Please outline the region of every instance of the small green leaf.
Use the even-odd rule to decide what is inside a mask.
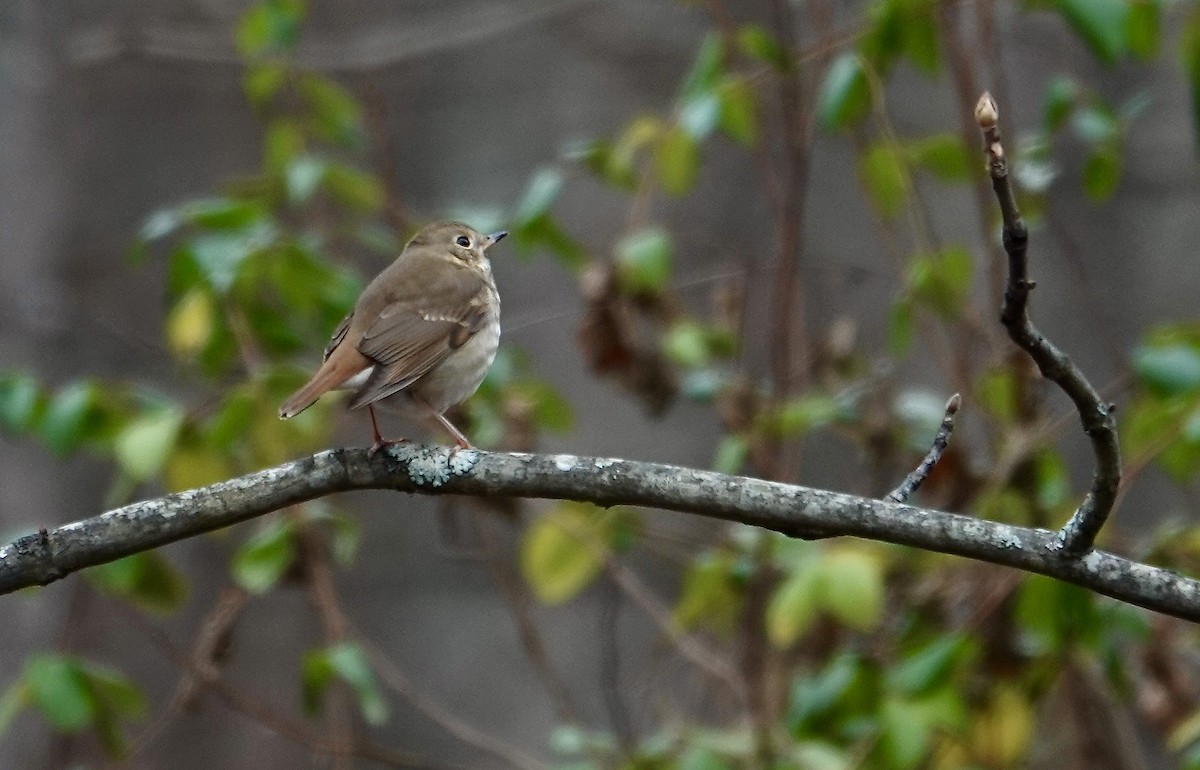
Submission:
[[[1141,346],[1134,351],[1133,360],[1134,369],[1142,383],[1151,391],[1160,395],[1169,396],[1193,393],[1200,389],[1200,350],[1193,346],[1182,343],[1176,343],[1160,346]]]
[[[942,180],[950,182],[970,181],[972,169],[968,153],[958,135],[946,133],[933,135],[910,143],[906,149],[910,160],[914,165],[927,170]]]
[[[691,563],[685,572],[678,602],[673,611],[673,621],[684,630],[702,626],[727,635],[733,630],[741,604],[741,593],[738,580],[734,573],[732,557],[727,553],[709,553],[702,555]]]
[[[288,70],[281,64],[274,62],[262,62],[248,68],[243,77],[242,86],[248,100],[259,107],[265,107],[275,96],[287,81]]]
[[[211,294],[197,285],[186,292],[173,307],[166,320],[165,330],[168,346],[173,354],[182,359],[191,359],[198,355],[210,342],[215,332],[217,312]]]
[[[870,88],[860,57],[852,52],[846,52],[834,60],[827,73],[817,103],[817,119],[822,128],[827,131],[838,131],[858,123],[865,115],[870,105]]]
[[[937,254],[918,256],[910,264],[907,277],[907,284],[914,299],[946,318],[955,318],[962,312],[970,292],[973,263],[971,254],[962,247],[952,246]]]
[[[957,665],[969,648],[968,638],[960,634],[954,634],[937,638],[891,668],[887,675],[888,685],[893,689],[907,696],[919,696],[929,694],[931,690],[947,684]]]
[[[709,748],[693,745],[684,750],[678,764],[678,770],[735,770],[734,765]]]
[[[660,137],[655,154],[656,167],[660,182],[664,190],[670,195],[681,196],[687,193],[692,187],[698,174],[700,159],[699,148],[695,140],[684,128],[677,126],[669,129]]]
[[[285,172],[285,185],[289,202],[294,205],[300,204],[308,201],[320,186],[324,178],[326,168],[326,164],[323,160],[310,156],[301,156],[287,164]]]
[[[335,513],[330,520],[332,532],[331,543],[331,552],[335,561],[339,566],[348,567],[353,563],[358,551],[361,540],[361,529],[356,519],[340,513]]]
[[[686,101],[681,105],[678,116],[678,126],[691,138],[697,143],[709,137],[718,124],[721,111],[721,102],[715,89],[700,94]]]
[[[1051,133],[1062,127],[1074,109],[1079,98],[1079,88],[1075,81],[1068,76],[1059,75],[1052,78],[1047,86],[1043,99],[1043,126],[1046,132]]]
[[[388,704],[383,697],[373,672],[364,654],[359,646],[349,641],[329,648],[327,652],[328,661],[331,669],[340,679],[350,685],[358,699],[361,713],[368,724],[378,726],[386,723],[389,712]]]
[[[297,557],[292,524],[285,519],[277,519],[250,537],[235,553],[231,565],[232,573],[236,582],[252,594],[261,594],[272,588],[291,567]]]
[[[1079,107],[1073,115],[1072,126],[1076,133],[1087,142],[1096,145],[1110,144],[1119,138],[1122,128],[1118,117],[1109,107],[1100,103],[1091,103]]]
[[[360,149],[364,143],[361,110],[357,102],[348,91],[327,77],[312,72],[298,78],[298,89],[310,109],[315,130],[327,139],[353,149]]]
[[[29,429],[34,423],[42,403],[38,383],[32,376],[19,373],[11,373],[0,378],[0,428],[12,432],[22,432]]]
[[[0,737],[7,732],[13,721],[23,709],[30,705],[31,697],[31,690],[28,684],[22,679],[18,679],[9,686],[0,697]]]
[[[1085,192],[1094,203],[1101,203],[1110,199],[1116,191],[1121,176],[1121,159],[1117,148],[1106,146],[1094,150],[1089,154],[1085,163],[1083,174],[1083,184]]]
[[[1126,34],[1129,51],[1134,55],[1144,60],[1151,60],[1157,56],[1162,36],[1162,9],[1159,0],[1129,0],[1129,14],[1126,26]]]
[[[767,606],[765,618],[768,637],[776,647],[785,648],[799,640],[815,621],[820,610],[822,583],[821,572],[816,562],[811,561],[798,566],[779,587],[772,596]]]
[[[915,331],[915,320],[913,314],[912,303],[905,298],[894,302],[889,314],[887,330],[888,347],[894,355],[899,356],[906,354],[911,347]]]
[[[96,402],[96,388],[91,382],[81,381],[66,385],[51,399],[43,415],[39,429],[39,433],[51,451],[61,456],[65,455],[74,450],[86,437],[86,430]]]
[[[811,431],[833,423],[844,416],[842,405],[834,397],[818,393],[793,398],[784,403],[779,410],[775,426],[779,436],[789,438],[801,436]]]
[[[758,60],[773,67],[780,72],[786,71],[789,66],[787,53],[770,32],[760,25],[754,24],[745,24],[738,29],[737,39],[739,48],[745,55]]]
[[[56,655],[41,653],[32,656],[25,662],[24,681],[29,687],[33,702],[46,718],[56,729],[68,732],[78,731],[92,724],[96,717],[97,703],[82,669],[76,661]]]
[[[1184,23],[1179,45],[1179,56],[1184,73],[1188,80],[1191,100],[1194,142],[1200,145],[1200,6],[1195,6]]]
[[[714,32],[709,32],[705,37],[699,49],[691,70],[686,77],[681,88],[681,97],[684,102],[696,98],[701,94],[710,91],[715,85],[720,75],[723,64],[724,56],[723,46],[719,35]]]
[[[171,613],[180,607],[187,598],[188,586],[185,577],[162,556],[153,550],[132,555],[88,570],[85,574],[102,590],[147,611],[162,614]]]
[[[598,550],[604,548],[604,540],[598,528],[598,509],[578,503],[563,503],[534,521],[527,530],[521,548],[521,569],[526,581],[540,601],[549,604],[559,604],[568,600],[584,589],[599,573],[602,567],[601,554]]]
[[[747,440],[742,436],[735,434],[731,434],[723,437],[718,445],[713,465],[713,469],[718,472],[732,475],[740,473],[748,457],[749,447]]]
[[[865,687],[869,678],[863,660],[852,652],[842,652],[835,657],[822,670],[811,676],[796,677],[789,700],[788,723],[792,731],[799,734],[815,732],[819,734],[823,723],[838,706],[851,698],[856,690],[871,688]],[[870,701],[878,701],[878,695],[871,692]]]
[[[882,620],[885,596],[882,565],[877,557],[861,549],[848,547],[834,549],[827,552],[822,562],[823,607],[845,624],[860,631],[870,631],[877,627]]]
[[[237,27],[236,40],[239,52],[248,57],[258,56],[270,53],[284,53],[293,49],[299,38],[300,25],[304,15],[304,3],[296,1],[274,0],[254,5],[244,14]]]
[[[676,323],[669,328],[663,338],[663,350],[670,359],[680,366],[698,369],[708,363],[710,356],[707,331],[702,324],[691,320],[685,320]]]
[[[753,146],[757,138],[758,129],[757,105],[754,90],[745,78],[727,78],[721,82],[717,91],[720,102],[720,127],[729,137],[746,146]]]
[[[1113,64],[1126,49],[1126,27],[1130,9],[1128,0],[1058,0],[1058,8],[1064,17],[1098,58],[1106,64]]]
[[[859,176],[871,200],[882,216],[889,218],[894,217],[902,211],[907,201],[909,183],[902,153],[887,143],[877,143],[869,146],[859,157]]]
[[[531,222],[547,214],[554,203],[560,195],[563,185],[562,173],[556,168],[551,166],[541,167],[532,177],[525,194],[518,207],[514,219],[518,226]]]
[[[882,704],[879,715],[879,722],[881,731],[880,742],[888,761],[887,766],[901,770],[908,770],[915,767],[928,753],[930,745],[930,727],[919,712],[911,707],[911,704],[889,697]]]
[[[382,184],[377,177],[353,167],[338,163],[330,163],[325,170],[322,185],[332,198],[353,209],[368,213],[378,211],[385,201],[386,194]]]
[[[117,459],[127,475],[136,482],[145,482],[159,473],[173,450],[185,417],[184,411],[175,405],[149,411],[136,418],[123,428],[116,438],[114,446]]]
[[[624,238],[616,245],[617,265],[617,278],[623,290],[636,294],[658,294],[666,289],[671,276],[674,252],[671,236],[666,230],[656,227],[650,227],[632,233]]]

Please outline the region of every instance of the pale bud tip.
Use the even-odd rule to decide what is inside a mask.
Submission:
[[[948,415],[952,415],[958,412],[961,405],[961,397],[959,393],[954,393],[948,400],[945,407],[945,413]]]
[[[998,121],[998,109],[996,104],[990,93],[985,91],[981,96],[974,111],[975,118],[981,129],[987,130],[995,127]]]

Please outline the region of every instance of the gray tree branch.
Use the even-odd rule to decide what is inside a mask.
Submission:
[[[1193,621],[1200,621],[1200,581],[1096,549],[1076,558],[1062,550],[1055,532],[1004,524],[853,495],[653,463],[587,457],[486,452],[407,444],[389,448],[369,458],[365,449],[335,449],[217,484],[134,504],[54,529],[26,536],[0,549],[0,594],[56,580],[81,569],[220,528],[288,506],[333,493],[357,489],[390,489],[407,493],[569,499],[607,506],[623,504],[669,509],[758,526],[792,536],[855,536],[972,558],[1058,578],[1135,605]]]

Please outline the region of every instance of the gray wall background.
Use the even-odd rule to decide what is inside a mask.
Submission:
[[[242,97],[231,31],[245,4],[228,0],[9,1],[0,6],[0,368],[29,370],[51,384],[83,376],[134,379],[197,393],[164,350],[159,329],[164,310],[161,264],[133,268],[121,258],[146,213],[163,204],[202,194],[257,163],[259,127]],[[402,197],[418,214],[433,216],[458,206],[513,206],[534,168],[556,158],[567,140],[613,132],[641,110],[666,110],[708,23],[701,9],[666,0],[437,0],[315,2],[298,57],[356,88],[368,83],[384,94]],[[1038,323],[1104,385],[1123,370],[1111,351],[1125,351],[1152,323],[1196,314],[1199,188],[1186,85],[1172,60],[1102,70],[1068,36],[1060,19],[1044,14],[1015,15],[1002,3],[999,31],[1013,103],[1002,107],[1007,131],[1038,121],[1042,88],[1051,72],[1072,72],[1116,102],[1146,88],[1154,101],[1129,138],[1129,166],[1118,196],[1098,208],[1081,199],[1079,148],[1068,148],[1052,205],[1085,259],[1074,263],[1045,232],[1033,234]],[[483,564],[442,548],[432,503],[385,494],[356,494],[343,502],[360,513],[365,538],[358,567],[337,577],[356,624],[385,648],[418,686],[463,718],[543,756],[554,713],[518,643],[514,624]],[[572,279],[546,259],[525,263],[500,255],[494,265],[506,306],[506,342],[533,352],[539,371],[576,400],[579,429],[544,448],[702,465],[709,464],[718,430],[708,411],[683,404],[655,423],[612,387],[588,376],[573,344],[580,303]],[[857,319],[865,339],[880,350],[885,308],[897,284],[872,230],[847,141],[823,136],[817,140],[807,237],[808,319],[816,331],[840,313]],[[722,273],[769,253],[772,229],[741,151],[717,141],[693,197],[660,203],[654,215],[673,226],[680,244],[679,279]],[[76,596],[74,579],[3,601],[7,622],[0,646],[0,688],[16,676],[28,652],[62,642],[63,628],[75,628],[70,646],[142,679],[156,704],[168,697],[176,669],[97,599],[81,602],[69,627],[66,620]],[[0,436],[0,534],[6,536],[91,515],[102,507],[107,468],[86,456],[59,463],[32,441]],[[310,754],[206,698],[197,713],[175,721],[133,766],[187,768],[291,768],[313,766]],[[285,589],[255,602],[238,628],[228,677],[283,710],[293,710],[298,693],[296,659],[321,633],[301,592]],[[598,596],[594,589],[573,605],[538,611],[554,660],[567,675],[592,725],[607,724],[599,689]],[[647,698],[655,677],[690,676],[663,648],[645,617],[627,606],[621,610],[622,674],[634,714],[651,723],[658,707]],[[229,540],[202,539],[167,549],[193,581],[192,600],[181,616],[157,621],[183,646],[222,585]],[[902,67],[890,105],[901,136],[958,130],[957,108],[949,82],[931,82]],[[600,254],[621,234],[625,201],[589,181],[572,182],[558,212],[573,233]],[[378,734],[383,743],[491,767],[394,698],[394,717]],[[634,563],[669,597],[674,566],[701,542],[707,527],[685,517],[654,514],[671,536]],[[2,739],[6,767],[59,767],[63,749],[34,716],[23,716]],[[979,230],[968,191],[928,188],[931,211],[945,242],[964,242],[980,254]],[[1149,473],[1126,500],[1116,524],[1134,528],[1148,515],[1195,514]],[[805,483],[855,489],[854,453],[837,446],[820,459],[808,452]],[[949,387],[918,355],[900,380],[944,395]],[[1073,478],[1082,487],[1089,471],[1081,436],[1064,437],[1079,461]],[[343,440],[364,440],[356,414],[344,419]],[[757,3],[735,4],[738,15],[763,17]],[[90,741],[79,740],[74,757],[94,756]],[[685,293],[703,302],[708,288],[702,281]],[[365,275],[382,266],[359,262]]]

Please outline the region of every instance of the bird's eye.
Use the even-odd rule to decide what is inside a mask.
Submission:
[[[468,249],[471,245],[471,240],[466,236],[461,236],[461,235],[456,238],[456,243],[460,246]]]

